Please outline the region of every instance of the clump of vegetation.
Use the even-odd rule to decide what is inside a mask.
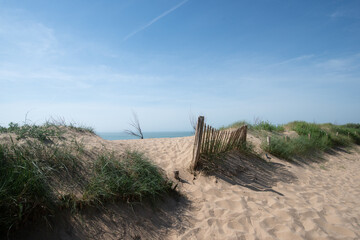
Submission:
[[[261,146],[264,150],[278,157],[289,160],[295,156],[305,156],[310,153],[318,151],[326,151],[329,147],[329,138],[325,137],[320,139],[310,139],[306,136],[300,136],[296,138],[286,140],[282,136],[273,135],[271,138],[271,142],[269,146],[264,139]]]
[[[21,145],[13,144],[0,144],[0,209],[1,213],[0,222],[0,232],[6,231],[12,228],[16,228],[24,222],[40,216],[46,217],[55,209],[56,199],[54,192],[49,180],[53,175],[72,170],[75,166],[76,156],[71,153],[69,149],[63,146],[47,145],[40,142],[32,141],[28,141]]]
[[[360,144],[360,129],[354,124],[345,124],[347,125],[335,126],[337,125],[332,125],[331,130],[333,136],[334,134],[334,141],[339,144],[343,143],[347,143],[348,146],[349,144],[349,142],[353,142],[356,144]]]
[[[58,126],[54,125],[46,124],[40,126],[36,125],[32,125],[26,124],[22,125],[22,126],[16,123],[11,122],[6,129],[6,127],[1,127],[0,129],[0,133],[13,133],[17,135],[17,139],[34,138],[35,138],[41,141],[48,141],[52,139],[53,138],[60,138],[63,133]]]
[[[284,159],[290,159],[296,156],[305,156],[312,153],[326,151],[335,147],[347,147],[353,144],[360,144],[360,136],[357,131],[356,124],[339,125],[327,124],[321,124],[309,123],[302,121],[295,121],[286,125],[286,128],[296,131],[299,137],[290,139],[277,135],[272,135],[270,146],[266,143],[265,138],[262,144],[262,148],[266,151],[274,155]]]
[[[277,125],[273,124],[268,121],[264,121],[256,120],[254,124],[251,124],[245,121],[238,121],[231,124],[230,125],[221,127],[220,130],[223,130],[231,128],[239,128],[243,126],[243,125],[247,125],[249,130],[263,130],[271,132],[280,132],[284,131],[284,129],[283,125]]]
[[[0,209],[1,213],[0,218],[0,232],[4,232],[13,227],[26,218],[32,217],[30,216],[39,211],[44,212],[51,208],[52,202],[50,192],[48,188],[44,174],[42,173],[34,162],[23,157],[21,152],[16,149],[11,149],[7,146],[0,145],[0,158],[1,162],[0,167],[0,182],[1,186],[0,191]]]
[[[263,130],[271,132],[280,132],[284,131],[284,127],[281,125],[275,125],[271,123],[268,121],[259,121],[259,122],[253,125],[252,128],[252,129],[257,130]]]
[[[249,127],[251,130],[252,125],[249,123],[245,121],[238,121],[236,122],[235,122],[227,126],[223,126],[219,128],[219,130],[223,130],[231,128],[239,128],[245,125],[247,125],[249,130]]]
[[[343,125],[343,127],[355,129],[359,129],[360,131],[360,124],[358,123],[350,123]]]
[[[103,202],[112,199],[121,199],[128,202],[133,201],[141,201],[145,199],[149,200],[154,203],[158,199],[170,191],[172,183],[166,179],[156,166],[151,163],[143,154],[134,151],[132,152],[129,151],[120,159],[113,154],[106,154],[99,156],[94,165],[94,174],[90,182],[85,191],[84,198],[89,201]]]
[[[288,124],[288,125],[292,130],[296,131],[299,135],[308,136],[308,134],[311,134],[311,137],[316,138],[322,137],[326,135],[326,132],[322,129],[320,125],[313,123],[309,123],[302,121],[296,121]]]
[[[73,123],[70,123],[68,126],[69,128],[81,133],[88,133],[95,134],[95,129],[93,127],[82,125],[77,125]]]
[[[154,202],[165,194],[170,192],[172,184],[145,156],[138,152],[129,152],[122,156],[115,157],[115,154],[105,153],[97,157],[93,153],[89,153],[81,142],[78,142],[76,138],[70,139],[71,135],[61,135],[68,130],[66,127],[54,125],[28,125],[20,126],[16,124],[10,124],[8,128],[0,128],[1,133],[12,133],[6,142],[0,142],[0,235],[9,231],[14,230],[26,223],[38,219],[45,219],[53,213],[62,209],[78,210],[95,202],[103,202],[115,200],[123,200],[127,202],[136,201],[149,201]],[[94,161],[94,165],[87,166],[83,165]],[[82,161],[90,157],[90,161]],[[22,139],[22,141],[15,141],[15,139]]]
[[[28,124],[20,125],[17,123],[12,123],[14,122],[9,123],[8,127],[0,127],[0,133],[13,133],[17,135],[17,140],[29,138],[34,138],[44,142],[45,141],[50,141],[57,138],[58,139],[62,137],[65,132],[65,129],[68,128],[83,133],[88,132],[93,134],[95,133],[93,128],[84,126],[77,126],[71,122],[69,126],[64,122],[52,122],[48,121],[42,125]]]

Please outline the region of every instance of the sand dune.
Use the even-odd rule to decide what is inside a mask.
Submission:
[[[306,159],[297,163],[289,163],[272,157],[268,162],[257,156],[247,156],[231,152],[214,174],[207,176],[200,174],[195,177],[188,170],[192,156],[193,144],[193,137],[158,139],[130,140],[107,141],[91,135],[77,136],[91,151],[98,152],[104,149],[121,152],[127,149],[141,151],[165,171],[168,176],[173,179],[173,171],[179,169],[181,180],[178,184],[178,189],[185,197],[177,198],[170,198],[156,208],[135,205],[131,208],[125,204],[109,204],[104,211],[100,209],[93,210],[89,209],[74,215],[61,216],[50,232],[26,231],[18,238],[43,239],[262,239],[315,239],[360,239],[360,166],[359,147],[347,151],[341,150],[312,159],[319,162],[306,165]],[[254,144],[259,156],[263,154],[259,148],[260,140],[251,135],[247,138]]]
[[[359,147],[349,152],[340,151],[322,156],[321,163],[305,164],[292,164],[279,160],[274,157],[267,163],[260,159],[234,155],[227,158],[228,166],[224,166],[221,172],[212,176],[199,176],[194,180],[188,169],[192,154],[192,137],[184,138],[117,141],[110,142],[114,148],[120,147],[144,151],[153,161],[165,170],[171,177],[174,170],[180,170],[180,176],[184,181],[180,185],[180,189],[192,204],[183,216],[190,220],[185,229],[171,229],[165,238],[170,239],[313,239],[360,239],[360,168]],[[235,171],[227,176],[226,169]],[[237,170],[235,166],[241,166]]]

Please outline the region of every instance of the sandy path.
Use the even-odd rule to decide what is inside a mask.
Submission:
[[[185,194],[192,204],[184,215],[191,222],[186,226],[170,229],[166,239],[311,239],[360,239],[360,168],[359,147],[350,153],[340,152],[333,155],[325,155],[326,163],[306,165],[301,166],[287,163],[278,160],[273,157],[270,163],[254,170],[252,165],[247,166],[245,170],[239,172],[232,178],[217,176],[198,176],[195,181],[187,169],[191,160],[193,141],[191,136],[184,138],[132,140],[122,141],[111,141],[112,147],[134,149],[142,151],[171,176],[174,170],[180,170],[180,175],[184,182],[179,185],[180,190]],[[246,165],[252,159],[247,159]]]

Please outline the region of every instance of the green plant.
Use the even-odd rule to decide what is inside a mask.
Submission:
[[[25,149],[15,146],[0,145],[0,209],[1,213],[0,218],[0,232],[8,231],[11,227],[15,228],[26,219],[30,219],[37,214],[46,215],[52,208],[53,204],[53,200],[51,192],[46,180],[46,173],[37,160],[27,154]]]
[[[305,156],[311,153],[323,151],[328,150],[332,145],[330,137],[326,136],[326,135],[320,138],[310,138],[310,139],[306,136],[300,136],[296,138],[290,139],[287,140],[280,136],[273,135],[271,137],[270,146],[264,139],[261,146],[264,150],[276,156],[284,159],[289,160],[293,157],[298,156]]]
[[[140,153],[133,151],[129,151],[121,158],[117,157],[113,154],[104,154],[98,157],[94,166],[94,174],[89,184],[86,188],[84,195],[84,199],[88,201],[93,201],[100,202],[118,198],[129,202],[134,201],[140,201],[147,199],[154,203],[159,197],[171,190],[171,183],[160,173],[159,169]]]
[[[270,153],[278,157],[289,160],[294,153],[294,147],[292,143],[294,141],[286,141],[284,140],[280,137],[272,137],[271,139],[271,143],[269,146],[265,140],[262,142],[261,146],[265,151]]]
[[[339,144],[343,143],[343,145],[348,145],[351,143],[349,142],[354,142],[356,144],[360,144],[360,130],[354,127],[349,127],[352,126],[356,125],[355,124],[351,124],[350,126],[347,124],[345,125],[339,125],[341,126],[332,125],[331,128],[332,135],[335,141]]]
[[[350,123],[343,125],[343,126],[347,128],[351,128],[355,129],[360,130],[360,124],[358,123]]]
[[[9,230],[7,229],[15,228],[25,222],[34,219],[47,216],[56,209],[59,204],[56,195],[56,188],[61,181],[61,176],[67,176],[66,178],[75,176],[78,168],[78,156],[74,154],[73,146],[64,144],[46,144],[36,139],[28,139],[21,143],[14,143],[0,144],[0,209],[1,213],[0,218],[0,233]]]
[[[73,212],[95,202],[122,200],[127,201],[147,201],[154,202],[168,192],[172,191],[171,187],[172,183],[161,173],[160,169],[151,163],[143,154],[136,152],[128,152],[122,156],[115,156],[115,154],[105,153],[99,156],[95,161],[92,172],[84,168],[85,158],[92,160],[96,157],[85,148],[84,144],[76,139],[60,138],[56,137],[56,141],[45,141],[40,137],[34,137],[39,130],[44,131],[47,137],[54,136],[47,130],[55,126],[47,124],[40,126],[20,125],[11,123],[8,128],[1,128],[1,132],[14,133],[18,139],[20,133],[22,141],[13,141],[12,134],[9,142],[0,144],[0,234],[16,229],[26,222],[47,218],[51,214],[60,209],[69,209]],[[62,126],[57,126],[62,133],[69,130]],[[92,174],[87,178],[86,173]]]
[[[235,122],[227,126],[223,126],[219,128],[219,130],[223,130],[231,128],[239,128],[245,125],[249,126],[248,127],[249,130],[252,126],[251,124],[245,121],[238,121],[236,122]]]
[[[40,126],[36,125],[30,125],[26,124],[21,126],[19,124],[11,122],[8,127],[9,128],[2,128],[0,129],[0,133],[13,133],[17,135],[17,139],[35,138],[41,141],[50,141],[55,138],[60,138],[63,133],[58,126],[45,124]]]
[[[311,153],[325,151],[338,146],[345,147],[349,146],[353,143],[360,144],[360,137],[357,133],[357,128],[350,128],[349,125],[345,125],[321,124],[309,123],[301,121],[297,121],[288,124],[285,126],[297,132],[300,136],[286,141],[286,140],[279,136],[273,135],[271,138],[271,142],[270,147],[264,140],[261,147],[266,151],[276,156],[286,159],[290,159],[295,156],[303,156]]]
[[[0,127],[0,133],[13,133],[17,135],[17,140],[29,138],[34,138],[44,142],[45,141],[52,141],[53,139],[57,139],[61,138],[68,129],[76,131],[82,133],[88,132],[92,134],[95,134],[93,127],[81,126],[76,126],[76,124],[71,123],[67,126],[65,122],[52,122],[48,121],[41,125],[34,125],[36,124],[31,125],[27,124],[21,125],[11,122],[7,128],[3,127]]]
[[[269,123],[271,122],[265,121],[261,121],[253,125],[253,129],[258,130],[263,130],[271,132],[280,132],[284,131],[284,127],[281,125],[276,125]]]
[[[68,126],[69,128],[81,133],[85,133],[87,132],[93,134],[95,134],[95,131],[93,127],[85,126],[86,125],[81,125],[77,126],[76,124],[72,123],[71,122]]]
[[[326,133],[320,126],[320,125],[313,123],[309,123],[302,121],[296,121],[288,124],[291,128],[292,130],[296,131],[299,135],[308,136],[309,133],[311,136],[311,138],[318,138],[326,135]]]

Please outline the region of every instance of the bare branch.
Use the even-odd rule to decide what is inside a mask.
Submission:
[[[189,120],[192,127],[195,133],[196,130],[197,122],[197,121],[196,117],[190,110],[189,116]]]
[[[143,135],[141,127],[136,113],[134,111],[133,114],[133,120],[129,123],[131,127],[132,126],[135,130],[133,131],[129,130],[125,130],[124,132],[130,135],[138,137],[141,139],[145,138],[143,136]]]

